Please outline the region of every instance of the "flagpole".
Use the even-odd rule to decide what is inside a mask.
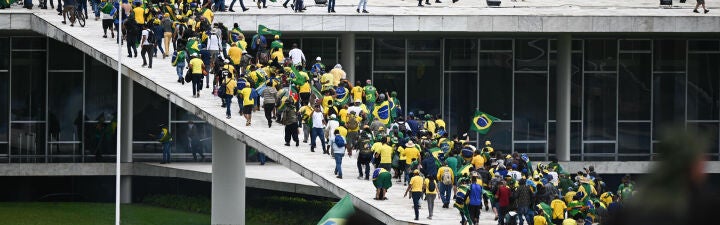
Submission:
[[[123,128],[121,127],[122,109],[121,111],[122,105],[121,106],[122,98],[122,80],[121,82],[122,76],[121,70],[122,68],[122,32],[121,28],[122,24],[122,13],[118,10],[122,10],[121,2],[118,0],[118,9],[116,9],[116,13],[118,13],[118,23],[117,27],[118,31],[118,37],[117,41],[118,45],[117,86],[117,106],[116,131],[116,164],[115,187],[115,225],[120,225],[120,175],[121,171],[120,167],[121,157],[121,138],[120,136],[121,132],[118,132]]]

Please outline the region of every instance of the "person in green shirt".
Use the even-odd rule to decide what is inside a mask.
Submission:
[[[630,198],[632,195],[633,190],[634,192],[634,186],[629,175],[627,175],[622,178],[622,182],[619,186],[617,192],[617,196],[621,197],[620,198],[620,202]]]
[[[172,65],[176,67],[176,72],[178,76],[178,78],[177,82],[180,83],[184,84],[185,82],[183,78],[184,69],[186,65],[186,56],[187,58],[186,51],[185,51],[181,49],[176,53],[174,61],[173,60]]]
[[[369,78],[366,82],[366,86],[364,86],[365,104],[369,111],[373,112],[377,96],[377,92],[376,87],[372,86],[372,82]]]

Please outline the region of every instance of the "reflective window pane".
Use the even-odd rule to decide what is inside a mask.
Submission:
[[[720,106],[720,77],[720,54],[689,54],[688,66],[687,105],[688,120],[717,120]]]
[[[511,51],[513,48],[513,40],[509,39],[484,39],[480,40],[480,50],[502,50]]]
[[[666,126],[671,124],[684,122],[685,104],[685,78],[684,74],[655,74],[653,84],[653,140],[658,140],[660,131]]]
[[[11,38],[12,46],[13,50],[17,50],[21,49],[26,50],[44,50],[46,49],[47,39],[46,37],[17,37],[17,36]]]
[[[651,143],[651,136],[650,125],[649,121],[648,123],[618,123],[618,154],[648,154],[648,158],[649,158]]]
[[[514,145],[514,152],[520,153],[520,154],[524,153],[529,155],[527,156],[533,157],[533,159],[537,161],[542,161],[547,160],[549,159],[545,158],[546,154],[546,144],[544,143],[515,143]]]
[[[447,130],[451,135],[456,134],[461,134],[467,132],[471,120],[477,107],[476,103],[478,99],[477,90],[478,92],[477,81],[478,81],[477,74],[473,73],[453,73],[445,75],[445,106],[445,120],[447,123]]]
[[[516,71],[548,71],[548,49],[548,39],[515,39],[515,67]]]
[[[477,57],[478,45],[476,39],[444,39],[445,50],[444,52],[445,56],[444,62],[446,71],[477,71]]]
[[[55,72],[51,72],[48,76],[48,132],[49,136],[48,141],[81,141],[84,116],[82,111],[83,107],[83,91],[82,87],[83,77],[83,73]]]
[[[337,59],[338,55],[337,52],[338,46],[336,42],[338,38],[303,38],[303,50],[306,58],[309,63],[307,63],[308,70],[315,62],[316,57],[321,57],[323,63],[328,71],[332,68],[338,63]]]
[[[570,126],[570,148],[571,154],[581,154],[582,140],[581,131],[582,127],[580,122],[572,122]],[[556,147],[557,146],[556,131],[557,131],[556,122],[548,122],[548,148],[549,154],[555,154],[557,150]]]
[[[514,102],[515,112],[513,120],[514,124],[515,140],[546,140],[547,104],[547,74],[515,74],[515,94]]]
[[[376,38],[374,42],[374,67],[375,71],[405,71],[405,39],[394,39]]]
[[[701,134],[705,135],[708,139],[708,149],[707,153],[716,157],[712,157],[711,160],[717,160],[717,156],[719,154],[718,137],[718,123],[713,122],[709,123],[688,123],[688,128],[697,129]]]
[[[584,153],[587,154],[608,153],[615,153],[615,144],[613,143],[584,143]]]
[[[372,50],[372,39],[370,38],[357,38],[355,41],[355,45],[356,51],[363,50]]]
[[[492,147],[497,151],[501,151],[505,153],[511,152],[512,142],[512,122],[494,122],[491,128],[488,133],[484,135],[480,135],[480,140],[481,146],[484,140],[490,140],[492,143]]]
[[[0,163],[8,163],[9,160],[8,155],[9,144],[5,143],[0,143]]]
[[[10,68],[10,42],[9,38],[0,38],[0,70],[9,70]]]
[[[415,53],[408,60],[407,76],[408,96],[407,102],[400,102],[405,105],[405,110],[417,112],[419,110],[423,110],[427,113],[431,113],[436,115],[441,113],[442,99],[442,88],[439,87],[442,82],[442,73],[440,64],[436,63],[441,60],[440,52],[436,53]]]
[[[501,119],[508,120],[512,120],[512,105],[507,103],[512,102],[512,87],[513,83],[512,78],[512,52],[506,52],[504,53],[480,53],[480,86],[481,96],[483,96],[478,106],[480,110]]]
[[[109,117],[116,115],[117,109],[117,72],[111,68],[91,57],[86,57],[85,80],[85,112],[86,116],[89,120],[96,121],[102,116]]]
[[[429,40],[408,40],[408,50],[411,51],[440,51],[440,40],[438,39],[431,39]]]
[[[138,84],[134,84],[133,95],[134,93],[133,118],[133,141],[155,141],[158,139],[149,135],[158,136],[161,130],[161,125],[168,126],[168,104],[167,100],[148,89]]]
[[[10,125],[12,130],[11,136],[11,149],[10,149],[12,157],[11,162],[16,163],[40,163],[45,162],[45,123],[14,123]]]
[[[82,161],[82,149],[81,144],[68,144],[52,143],[48,143],[48,155],[50,163],[76,163]]]
[[[588,39],[584,41],[585,43],[584,53],[585,57],[585,71],[615,71],[617,62],[617,41],[613,39]]]
[[[615,140],[616,114],[616,74],[585,74],[584,103],[584,140]]]
[[[653,51],[654,59],[654,71],[685,71],[686,40],[655,40],[654,43],[654,53]]]
[[[116,154],[116,145],[117,137],[115,127],[116,129],[116,121],[109,117],[105,118],[101,117],[99,122],[95,121],[93,122],[85,122],[83,147],[85,152],[85,162],[112,162],[114,161],[112,157],[107,156]]]
[[[11,106],[12,120],[16,121],[41,120],[45,120],[46,74],[46,69],[45,65],[46,59],[46,52],[12,52],[12,81]]]
[[[601,155],[586,155],[588,156],[584,156],[584,161],[615,161],[615,156]]]
[[[650,120],[651,96],[651,85],[652,71],[651,64],[651,54],[639,53],[637,54],[620,54],[620,66],[618,74],[619,78],[618,115],[618,120]]]
[[[0,80],[5,82],[0,82],[0,142],[8,142],[9,120],[9,115],[10,105],[9,101],[10,95],[10,83],[6,81],[10,80],[9,73],[5,72],[0,72]],[[2,154],[2,149],[0,149],[0,154]]]
[[[180,123],[173,123],[172,132],[175,142],[173,150],[174,153],[207,153],[211,152],[212,139],[210,135],[212,131],[212,126],[204,123],[194,123],[190,124],[185,122]],[[193,130],[194,133],[189,132]]]
[[[718,40],[689,40],[688,43],[688,50],[691,51],[720,51],[720,41]],[[688,61],[692,63],[692,60]]]
[[[371,79],[372,75],[372,52],[356,52],[355,59],[355,81],[361,81],[364,86],[366,79]]]
[[[182,108],[174,104],[172,104],[171,117],[173,122],[174,121],[182,121],[186,122],[191,121],[199,121],[200,119],[198,117]]]
[[[396,91],[398,95],[397,94],[397,98],[401,101],[404,101],[405,97],[405,73],[375,73],[374,78],[372,84],[377,89],[378,95],[381,93]],[[401,104],[406,104],[403,102],[401,102]]]
[[[49,39],[50,41],[50,45],[48,51],[49,56],[48,67],[49,70],[79,70],[83,69],[83,59],[84,53],[78,49],[74,47],[64,43],[57,41],[53,39]]]
[[[652,50],[652,44],[651,40],[620,40],[620,50],[623,51],[648,51]]]

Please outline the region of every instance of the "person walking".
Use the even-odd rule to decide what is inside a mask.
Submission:
[[[472,174],[471,181],[469,185],[468,196],[469,200],[468,207],[470,218],[473,224],[478,224],[482,206],[482,202],[483,190],[482,186],[477,182],[479,178],[479,174],[473,170]]]
[[[311,135],[312,125],[312,115],[314,111],[312,107],[309,105],[302,105],[298,110],[298,114],[299,114],[302,121],[303,143],[307,143],[308,139]]]
[[[281,117],[281,121],[284,126],[285,124],[285,146],[290,146],[290,142],[291,138],[295,141],[295,147],[299,146],[298,129],[299,128],[298,123],[298,113],[296,110],[295,105],[291,99],[287,99],[285,105],[286,105],[282,112],[280,112],[282,116]]]
[[[422,197],[423,193],[423,179],[420,175],[420,171],[415,169],[413,173],[414,175],[411,179],[409,184],[403,197],[407,197],[409,191],[410,193],[411,191],[411,197],[412,199],[415,216],[414,220],[419,220],[419,206],[420,208],[419,202]]]
[[[335,8],[335,0],[328,0],[327,4],[328,8],[328,13],[335,13],[334,6]]]
[[[187,55],[186,51],[182,49],[181,49],[175,53],[174,60],[172,63],[172,66],[176,67],[176,71],[178,78],[177,82],[180,83],[185,84],[184,74],[184,70],[186,65],[186,61]]]
[[[359,174],[358,179],[363,179],[363,167],[365,168],[364,173],[364,179],[367,180],[369,179],[370,162],[372,161],[373,153],[371,149],[371,142],[372,136],[370,132],[369,127],[365,125],[361,134],[358,135],[358,138],[354,145],[359,151],[357,161],[357,166]]]
[[[163,54],[163,59],[169,56],[170,48],[169,50],[171,39],[172,41],[173,29],[173,22],[170,17],[169,13],[165,13],[162,20],[161,25],[163,33],[163,39],[162,37],[164,48],[165,54]],[[177,49],[174,50],[177,51]]]
[[[522,225],[526,219],[528,224],[532,224],[533,218],[532,203],[531,199],[533,194],[525,179],[519,179],[519,186],[516,190],[515,193],[517,197],[516,201],[517,209],[519,216],[520,225]],[[547,184],[550,185],[552,184]]]
[[[361,5],[362,7],[362,13],[369,13],[366,9],[367,4],[367,0],[359,0],[358,6],[356,10],[358,14],[359,13],[361,12],[360,10]]]
[[[147,66],[150,70],[152,68],[152,64],[154,48],[154,34],[153,32],[148,25],[143,25],[143,29],[141,39],[142,48],[141,49],[141,56],[143,60],[143,64],[142,67],[143,67]],[[150,58],[146,61],[146,55]],[[149,65],[148,63],[149,60]]]
[[[157,58],[158,49],[163,56],[163,60],[166,56],[167,52],[170,49],[164,48],[162,47],[162,43],[164,32],[164,30],[159,19],[155,19],[153,23],[153,25],[149,25],[154,34],[153,51],[153,57]]]
[[[102,13],[100,16],[102,20],[103,34],[104,32],[103,38],[107,38],[107,31],[110,30],[111,36],[111,38],[115,38],[115,37],[114,33],[115,29],[113,29],[114,20],[113,15],[106,13]],[[110,3],[104,3],[107,4],[112,4]]]
[[[261,95],[263,99],[263,108],[265,115],[266,118],[268,122],[269,129],[272,125],[272,119],[274,116],[272,115],[277,101],[277,95],[278,91],[273,87],[272,86],[272,80],[269,80],[266,84],[266,89],[265,87]]]
[[[340,131],[339,130],[335,130],[332,136],[329,140],[332,150],[333,156],[335,160],[335,173],[337,178],[342,179],[342,159],[346,150],[345,145],[346,147],[346,142],[345,138],[340,135]]]
[[[325,127],[324,133],[327,140],[333,136],[334,132],[340,125],[340,124],[336,115],[334,114],[330,114]],[[329,149],[323,149],[324,153],[327,154],[332,154],[330,153],[329,153]],[[328,148],[330,147],[329,145]]]
[[[429,216],[426,218],[431,220],[433,215],[434,205],[435,200],[437,196],[438,183],[436,182],[435,177],[430,176],[424,179],[424,183],[425,199],[427,200]]]
[[[188,128],[187,135],[189,143],[189,147],[193,156],[193,160],[197,162],[197,156],[199,155],[201,159],[200,158],[201,163],[203,161],[205,157],[202,151],[201,136],[201,131],[198,125],[194,124],[193,121],[188,121]]]
[[[314,152],[316,145],[316,138],[319,137],[321,142],[323,151],[325,152],[326,146],[325,141],[324,134],[323,130],[327,122],[325,121],[323,112],[321,106],[318,104],[316,104],[313,112],[311,118],[312,122],[311,139],[311,152]]]
[[[193,53],[191,56],[191,60],[189,62],[189,69],[191,73],[193,96],[193,97],[198,98],[200,97],[200,91],[202,87],[202,85],[201,81],[203,74],[204,69],[205,71],[205,65],[203,61],[198,57],[197,53]]]
[[[243,12],[248,11],[246,10],[250,10],[244,6],[243,0],[237,0],[233,0],[230,5],[228,11],[232,12],[236,12],[233,9],[233,5],[234,5],[236,1],[239,1],[240,6]]]
[[[237,83],[234,78],[232,74],[228,73],[230,72],[226,70],[224,70],[222,76],[226,78],[222,81],[225,85],[225,90],[219,90],[225,92],[224,99],[225,99],[226,111],[226,115],[227,119],[231,119],[231,106],[232,100],[235,95],[235,91],[237,87]]]
[[[504,225],[505,223],[505,216],[508,212],[508,208],[510,205],[510,198],[511,192],[505,181],[504,180],[499,183],[497,190],[498,189],[495,195],[497,197],[498,203],[498,215],[496,216],[499,225]]]
[[[172,141],[172,137],[167,127],[164,124],[159,126],[161,126],[161,131],[158,137],[159,137],[158,141],[162,144],[163,148],[162,155],[162,159],[161,164],[165,164],[170,163],[171,159],[170,150],[170,145]]]
[[[250,126],[251,124],[251,114],[254,106],[254,102],[255,100],[252,95],[252,94],[254,90],[249,86],[251,85],[247,85],[239,92],[240,96],[242,96],[243,100],[243,104],[242,111],[241,111],[246,120],[246,126]]]
[[[551,220],[552,218],[552,223],[556,225],[560,225],[562,224],[564,219],[565,219],[565,213],[567,206],[565,202],[561,199],[561,197],[562,196],[556,195],[554,199],[551,203],[550,206],[552,209],[552,215]]]
[[[438,184],[440,192],[440,198],[443,203],[442,208],[449,208],[449,205],[455,179],[453,169],[448,166],[446,161],[442,161],[442,167],[438,168],[437,176]]]
[[[699,13],[698,9],[701,5],[704,11],[704,13],[708,13],[710,11],[706,8],[705,4],[705,0],[697,0],[696,3],[696,5],[693,11],[695,13]]]

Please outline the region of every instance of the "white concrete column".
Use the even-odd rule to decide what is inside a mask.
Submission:
[[[556,101],[556,154],[558,161],[570,161],[570,124],[571,116],[570,112],[571,100],[571,57],[572,39],[570,33],[564,33],[559,35],[557,40],[558,58],[556,80],[557,84]]]
[[[245,180],[246,150],[246,145],[228,135],[222,130],[213,127],[212,145],[213,151],[212,163],[211,224],[219,224],[228,225],[232,224],[245,225],[245,194],[246,184]]]
[[[133,151],[132,152],[133,108],[133,81],[130,77],[123,76],[121,82],[122,96],[121,105],[121,126],[120,135],[121,155],[120,155],[122,163],[131,163]],[[120,201],[125,204],[132,202],[132,176],[121,176],[120,189],[121,194]]]
[[[354,84],[355,80],[355,33],[344,33],[341,37],[341,64],[343,68],[347,75],[347,80],[353,84]],[[328,66],[334,66],[333,64]]]

